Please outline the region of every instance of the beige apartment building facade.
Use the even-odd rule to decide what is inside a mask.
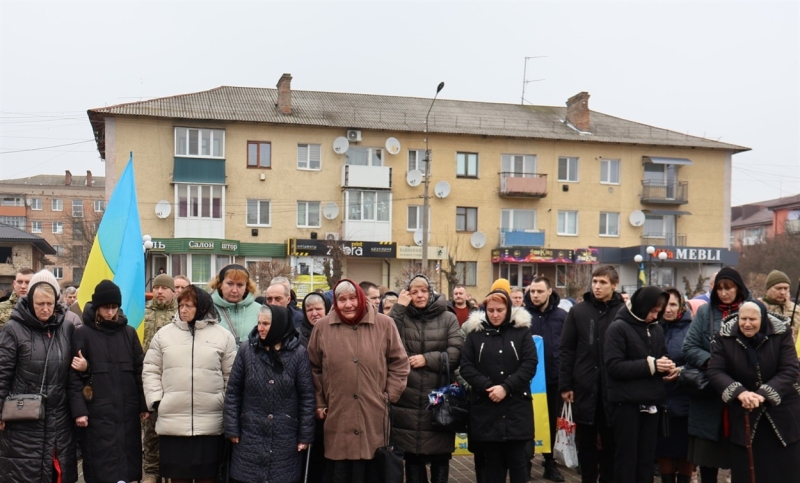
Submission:
[[[369,280],[394,289],[403,285],[398,276],[419,262],[422,213],[426,140],[425,119],[431,99],[291,90],[291,76],[283,75],[276,89],[222,87],[203,92],[88,110],[98,147],[106,163],[106,197],[133,154],[142,228],[155,242],[148,259],[148,277],[162,268],[173,275],[183,273],[201,285],[224,264],[281,258],[292,264],[297,274],[318,274],[333,242],[344,248],[344,275],[357,281]],[[537,273],[550,277],[558,288],[565,288],[579,267],[610,262],[620,267],[623,285],[635,285],[638,267],[632,258],[650,245],[668,253],[668,260],[652,268],[653,283],[676,285],[682,276],[737,262],[727,249],[730,231],[730,179],[732,155],[747,148],[677,133],[589,111],[587,92],[569,98],[567,108],[437,100],[429,116],[427,145],[431,151],[429,249],[430,268],[449,268],[448,257],[456,261],[460,279],[477,298],[486,293],[495,278],[507,277],[513,285],[527,285]]]

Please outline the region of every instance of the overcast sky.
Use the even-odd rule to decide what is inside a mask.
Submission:
[[[525,98],[534,104],[562,106],[573,93],[589,91],[592,110],[681,132],[750,147],[752,151],[734,156],[733,205],[800,193],[800,51],[798,2],[569,2],[383,2],[157,2],[0,2],[0,179],[46,174],[104,172],[85,112],[90,108],[210,89],[221,85],[273,87],[284,71],[293,74],[292,89],[432,97],[439,81],[447,82],[441,98],[520,103],[525,56],[544,56],[528,62],[528,84]],[[703,189],[700,181],[695,181],[691,190]]]

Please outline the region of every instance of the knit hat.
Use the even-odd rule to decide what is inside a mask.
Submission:
[[[776,270],[772,270],[768,275],[766,281],[765,288],[768,290],[773,286],[779,283],[786,283],[790,285],[792,284],[788,276],[783,272]],[[33,284],[33,278],[30,283]]]
[[[102,280],[96,287],[92,296],[92,303],[95,308],[98,308],[105,305],[114,305],[121,306],[122,298],[120,288],[110,280]]]
[[[161,274],[154,278],[152,283],[152,287],[160,286],[168,288],[174,292],[175,290],[173,278],[167,274]]]
[[[29,283],[29,293],[34,292],[33,287],[38,284],[45,283],[49,285],[54,289],[55,293],[56,299],[60,296],[60,286],[57,281],[53,273],[45,269],[43,269],[32,276]]]
[[[498,290],[503,290],[507,293],[505,294],[510,296],[511,288],[510,282],[504,278],[498,278],[500,279],[495,280],[491,287],[490,292]]]

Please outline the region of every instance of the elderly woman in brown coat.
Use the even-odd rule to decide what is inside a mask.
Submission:
[[[406,388],[399,401],[395,404],[393,436],[395,441],[405,452],[405,477],[407,483],[427,482],[426,464],[431,463],[431,483],[444,483],[448,482],[449,464],[455,444],[455,432],[437,431],[432,427],[428,396],[431,392],[453,381],[453,372],[458,366],[464,341],[456,316],[447,310],[447,303],[443,296],[434,293],[427,278],[423,275],[416,275],[400,294],[389,315],[394,319],[409,358],[411,369]],[[440,380],[440,371],[444,371],[443,354],[448,358],[450,371],[446,376],[446,380]]]
[[[386,445],[385,434],[389,431],[388,406],[398,400],[406,386],[409,370],[409,360],[392,319],[375,311],[358,285],[344,278],[334,286],[334,310],[316,323],[309,342],[308,351],[316,392],[317,418],[325,420],[324,436],[325,456],[329,461],[325,481],[329,483],[344,483],[377,482],[379,478],[374,459],[376,449]]]

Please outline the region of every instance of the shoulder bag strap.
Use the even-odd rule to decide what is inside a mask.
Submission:
[[[41,384],[39,394],[44,394],[44,387],[46,379],[47,368],[49,361],[49,357],[54,341],[55,336],[54,334],[49,338],[51,339],[49,343],[47,348]]]
[[[440,381],[443,381],[440,387],[445,387],[451,385],[450,375],[449,354],[446,352],[440,352],[440,364],[439,375]]]
[[[220,307],[219,310],[222,314],[228,324],[236,342],[237,342],[237,345],[239,341],[239,337],[236,329],[231,321],[230,316],[229,318],[228,310],[225,308]]]

